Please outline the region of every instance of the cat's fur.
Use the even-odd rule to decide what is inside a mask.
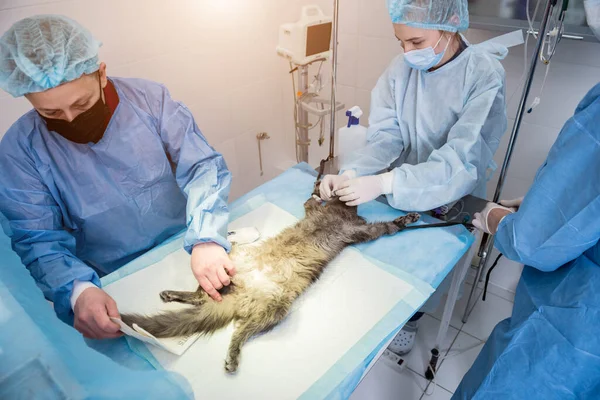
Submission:
[[[158,338],[185,336],[197,333],[209,334],[235,321],[235,326],[224,367],[231,374],[238,369],[241,347],[253,336],[271,329],[287,316],[294,301],[314,282],[318,279],[327,265],[349,245],[371,241],[385,235],[393,235],[406,225],[419,220],[419,214],[409,214],[390,222],[368,223],[357,215],[357,208],[346,206],[336,198],[323,206],[312,196],[305,204],[306,217],[291,227],[258,245],[234,246],[230,255],[238,273],[231,280],[231,285],[221,290],[222,302],[213,301],[200,287],[196,292],[163,291],[159,295],[164,302],[180,302],[194,306],[184,310],[165,312],[154,316],[122,315],[122,320],[130,326],[136,324]]]

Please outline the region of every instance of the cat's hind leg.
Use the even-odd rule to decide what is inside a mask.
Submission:
[[[287,316],[291,304],[285,304],[281,303],[275,304],[269,304],[261,310],[257,310],[250,315],[247,319],[241,320],[236,325],[229,347],[227,357],[225,363],[225,370],[229,373],[235,373],[238,368],[241,356],[241,349],[246,342],[254,336],[267,331],[273,328]]]
[[[167,290],[160,293],[161,300],[166,303],[171,302],[176,302],[198,306],[203,305],[206,301],[206,295],[200,288],[195,292],[173,291]]]
[[[207,293],[199,286],[196,292],[179,291],[175,291],[167,290],[160,293],[160,296],[163,302],[167,303],[170,302],[178,302],[192,305],[199,306],[205,303],[209,298]],[[217,291],[223,296],[227,296],[231,294],[236,290],[236,286],[232,283],[231,284],[220,289]]]

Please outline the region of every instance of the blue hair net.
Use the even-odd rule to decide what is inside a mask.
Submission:
[[[30,93],[40,92],[50,89],[79,78],[84,74],[88,74],[98,70],[98,51],[101,43],[93,38],[90,32],[76,22],[63,16],[55,15],[40,15],[17,21],[0,39],[0,87],[13,96],[17,97]]]
[[[403,24],[418,28],[441,30],[451,32],[457,32],[466,30],[469,25],[468,5],[467,0],[387,0],[389,12],[393,23],[398,24]]]

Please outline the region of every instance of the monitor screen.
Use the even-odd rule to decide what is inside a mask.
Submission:
[[[332,30],[332,22],[322,24],[310,26],[307,28],[307,32],[306,55],[308,57],[329,51],[330,49]]]

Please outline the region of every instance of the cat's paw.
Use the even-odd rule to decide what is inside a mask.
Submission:
[[[394,220],[394,223],[398,226],[403,227],[418,221],[420,219],[420,215],[417,213],[410,213],[405,216],[400,217]]]
[[[227,373],[232,374],[236,373],[238,368],[239,363],[239,359],[234,359],[228,356],[225,362],[225,369]]]
[[[162,301],[166,303],[173,302],[174,300],[171,294],[171,291],[166,290],[168,291],[163,291],[160,293],[160,297]]]
[[[405,219],[405,224],[411,224],[417,222],[420,218],[420,214],[416,213],[409,213],[404,217]]]

